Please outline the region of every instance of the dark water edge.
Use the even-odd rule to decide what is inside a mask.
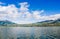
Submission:
[[[0,27],[0,39],[60,39],[60,27]]]

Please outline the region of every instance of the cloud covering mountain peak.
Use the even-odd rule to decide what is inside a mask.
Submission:
[[[32,10],[32,11],[27,7],[31,6],[27,3],[29,2],[24,2],[17,4],[20,5],[20,8],[18,8],[13,4],[11,4],[7,6],[2,6],[0,5],[0,20],[9,20],[20,24],[24,23],[23,24],[27,23],[25,24],[30,23],[41,21],[44,20],[52,20],[50,19],[54,20],[58,18],[60,18],[60,14],[58,14],[47,16],[42,16],[41,14],[45,13],[44,12],[44,10],[34,10],[36,11]],[[4,4],[5,3],[0,2],[0,4]]]

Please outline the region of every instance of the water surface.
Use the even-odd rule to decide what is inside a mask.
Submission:
[[[0,26],[0,39],[60,39],[60,27],[9,27],[5,28],[3,27],[1,28]]]

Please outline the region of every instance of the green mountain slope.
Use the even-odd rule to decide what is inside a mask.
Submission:
[[[16,24],[7,20],[2,21],[4,20],[0,21],[0,26],[5,26],[11,24],[11,25],[14,24]]]
[[[40,22],[35,23],[34,25],[41,26],[60,26],[60,19],[56,19],[58,20],[48,20]]]
[[[13,27],[44,27],[48,26],[46,27],[53,26],[60,26],[60,19],[56,19],[58,20],[47,20],[40,22],[28,24],[17,24],[7,20],[5,21],[0,21],[0,26],[4,26]]]

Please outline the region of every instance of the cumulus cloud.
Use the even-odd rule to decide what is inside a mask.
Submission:
[[[20,10],[23,11],[28,11],[29,9],[28,8],[29,6],[27,2],[23,2],[25,3],[19,3],[20,7],[21,5]]]
[[[9,20],[20,24],[24,23],[23,24],[27,23],[31,23],[36,22],[43,20],[54,20],[58,18],[60,18],[60,14],[57,14],[48,16],[44,16],[40,15],[43,14],[44,10],[39,10],[31,11],[31,13],[29,7],[28,9],[29,5],[27,2],[22,2],[24,3],[19,3],[20,7],[21,8],[18,8],[13,4],[6,6],[2,6],[0,5],[0,20]],[[4,4],[1,2],[0,2],[0,4]]]
[[[45,11],[43,10],[39,11],[33,11],[33,16],[34,18],[39,20],[41,16],[41,13]]]

